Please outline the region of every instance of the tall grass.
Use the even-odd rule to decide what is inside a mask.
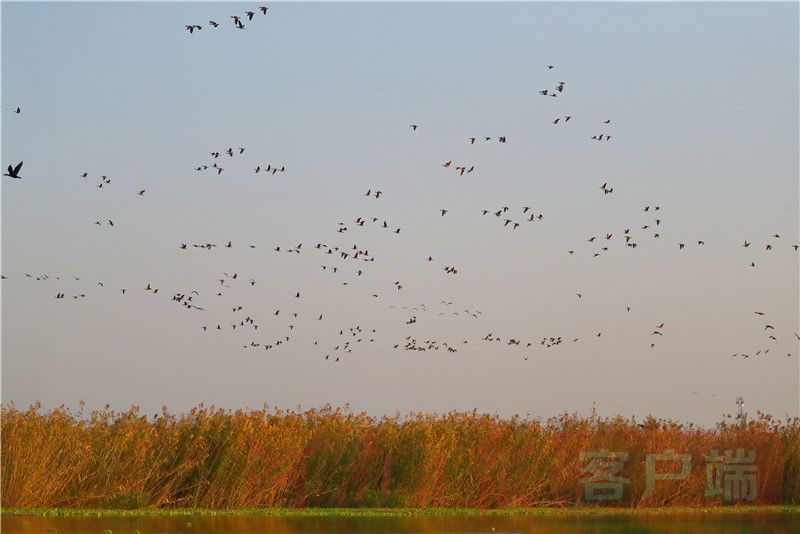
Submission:
[[[36,404],[23,411],[11,405],[2,406],[0,471],[4,508],[180,508],[191,507],[237,509],[269,507],[409,507],[494,508],[584,504],[580,452],[604,448],[630,454],[620,475],[628,478],[621,501],[600,503],[629,507],[656,506],[707,506],[721,503],[720,497],[706,497],[705,456],[712,450],[755,449],[758,474],[758,504],[800,503],[800,418],[778,421],[763,413],[746,423],[725,420],[712,430],[650,418],[640,425],[631,420],[566,414],[545,422],[472,413],[424,414],[377,418],[329,407],[301,412],[275,410],[233,411],[201,406],[176,416],[165,410],[149,420],[135,406],[124,412],[109,410],[73,414],[64,407],[45,412]],[[653,494],[644,500],[646,454],[666,449],[692,456],[691,473],[686,479],[657,481]],[[657,472],[678,472],[680,467],[664,462]]]

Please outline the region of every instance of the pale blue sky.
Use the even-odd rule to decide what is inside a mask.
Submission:
[[[258,3],[2,3],[2,167],[23,160],[22,180],[2,180],[2,401],[101,406],[185,409],[202,401],[229,407],[342,405],[374,413],[463,409],[544,416],[596,406],[601,414],[652,414],[710,424],[744,394],[750,409],[798,416],[798,254],[791,249],[798,241],[798,4],[371,3],[269,3],[270,10],[237,31],[228,16],[257,8]],[[376,262],[343,265],[335,277],[319,267],[334,262],[311,249],[316,242],[369,249]],[[355,325],[377,330],[374,342],[333,364],[322,359],[339,341],[338,330]],[[511,232],[481,210],[526,205],[545,217]],[[397,351],[391,347],[408,336],[458,343],[459,353]],[[532,350],[480,341],[489,334],[528,341],[561,334],[569,344]],[[214,149],[247,147],[242,157],[222,156],[223,175],[193,172]],[[298,313],[290,343],[272,352],[241,347],[284,335],[291,311]],[[200,325],[227,325],[248,315],[258,320],[260,331],[201,332]],[[443,300],[483,313],[480,319],[439,316]],[[185,311],[169,297],[195,289],[204,311]],[[357,216],[385,218],[401,235],[352,224]],[[179,251],[178,243],[230,241],[233,249]],[[594,259],[587,238],[613,232],[609,251]],[[639,228],[655,219],[641,208],[660,204],[661,239]],[[461,178],[439,166],[447,160],[476,165],[476,172]],[[241,281],[216,297],[222,272],[238,272]],[[286,165],[283,175],[252,174],[255,165]],[[563,80],[567,90],[557,99],[537,94]],[[483,136],[507,135],[507,145],[466,141]],[[770,354],[742,361],[729,355],[763,349]],[[631,227],[637,249],[622,246],[621,231]],[[429,310],[415,313],[388,308],[421,303]],[[272,252],[303,242],[301,255]],[[39,282],[24,277],[26,273],[63,277]],[[613,141],[597,143],[588,138],[604,130]],[[370,188],[385,191],[380,200],[362,196]],[[762,331],[766,323],[775,326],[776,343]],[[204,29],[190,36],[183,25],[197,23]],[[99,175],[108,175],[113,183],[98,190]],[[570,123],[554,126],[552,119],[571,114]],[[597,189],[604,181],[615,187],[611,196]],[[148,282],[161,289],[156,296],[142,290]],[[335,232],[341,220],[351,228],[345,235]],[[445,275],[443,265],[457,266],[458,275]],[[649,335],[663,321],[664,337]],[[111,218],[114,228],[92,223]]]

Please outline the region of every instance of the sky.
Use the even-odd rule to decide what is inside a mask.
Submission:
[[[247,3],[2,3],[2,167],[24,161],[20,180],[2,177],[2,403],[78,406],[186,410],[202,402],[228,408],[345,406],[375,415],[464,410],[545,418],[566,412],[665,417],[712,426],[744,396],[747,411],[800,416],[798,277],[799,205],[798,3],[273,3],[238,30],[230,18],[260,5]],[[315,244],[369,252],[356,261],[327,254]],[[195,291],[192,310],[171,299]],[[276,174],[254,173],[269,164],[286,170]],[[441,349],[405,350],[408,335],[419,346]],[[562,336],[562,344],[548,347],[541,339]],[[460,177],[454,167],[463,165],[475,170]],[[210,250],[192,247],[202,242],[221,245]],[[625,246],[625,228],[637,247]],[[190,35],[185,24],[203,26]]]

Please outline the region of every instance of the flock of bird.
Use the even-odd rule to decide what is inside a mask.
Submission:
[[[457,173],[462,177],[465,173],[468,174],[475,170],[475,166],[471,164],[469,168],[465,165],[459,165],[452,167],[455,171]],[[442,164],[442,168],[450,168],[453,164],[452,160]]]
[[[510,209],[508,206],[503,206],[496,210],[492,209],[482,209],[482,215],[485,216],[490,213],[493,213],[496,218],[500,219],[503,223],[503,227],[507,227],[516,230],[520,225],[520,223],[506,216]],[[529,205],[521,208],[522,219],[519,220],[530,222],[541,221],[544,217],[542,213],[536,214]],[[527,217],[524,216],[528,213]]]
[[[208,154],[215,160],[218,160],[223,154],[227,154],[231,159],[235,156],[241,156],[247,150],[243,147],[236,148],[230,147],[220,151],[212,151]],[[262,172],[273,175],[285,172],[285,165],[279,166],[270,162],[264,167],[257,165],[254,170],[254,175]],[[215,161],[208,164],[201,164],[194,168],[195,171],[201,172],[210,169],[219,176],[225,169]]]
[[[233,22],[234,27],[238,29],[245,29],[245,26],[242,21],[242,18],[246,18],[248,21],[252,21],[256,14],[254,11],[246,11],[243,16],[237,15],[233,15],[229,17]],[[199,24],[189,24],[184,27],[191,35],[196,31],[202,30],[203,26]],[[209,20],[208,23],[212,28],[218,28],[221,24],[218,22],[213,20]],[[266,15],[269,8],[266,6],[260,6],[258,9],[262,15]]]
[[[297,341],[319,351],[320,358],[331,363],[342,363],[358,349],[380,341],[377,330],[356,324],[348,326],[335,325],[328,329],[336,340],[323,349],[318,338],[299,332],[302,320],[327,323],[329,319],[323,311],[303,309],[302,290],[287,292],[285,297],[291,304],[269,311],[266,318],[259,318],[259,309],[247,309],[244,304],[216,305],[211,301],[235,292],[250,290],[259,284],[254,276],[226,272],[207,282],[212,289],[170,290],[171,300],[186,310],[207,318],[223,309],[225,320],[201,320],[198,329],[206,335],[228,331],[247,337],[240,339],[242,349],[275,351]],[[297,256],[309,252],[325,258],[320,270],[333,277],[339,277],[342,286],[367,278],[367,270],[376,259],[364,245],[320,242],[303,249],[303,243],[270,245],[274,252]],[[662,238],[666,221],[659,205],[642,206],[643,218],[626,227],[605,229],[586,238],[585,247],[594,259],[612,251],[617,243],[630,249],[641,248],[648,240]],[[603,337],[603,332],[592,330],[580,334],[535,336],[519,334],[512,337],[496,335],[491,331],[475,339],[493,346],[522,351],[521,359],[527,360],[538,350],[547,350]],[[452,318],[483,322],[487,319],[482,311],[454,305],[443,299],[441,312],[424,303],[413,306],[386,303],[386,308],[404,313],[398,320],[398,329],[410,328],[433,317]],[[513,232],[525,224],[543,221],[545,215],[527,205],[513,207],[507,205],[480,209],[481,216],[493,221]],[[437,339],[418,340],[412,332],[399,342],[390,343],[392,349],[410,351],[444,351],[454,355],[469,339],[454,342]],[[349,222],[339,221],[335,231],[340,235],[364,227],[377,228],[396,235],[401,234],[401,227],[388,222],[383,216],[359,216]],[[193,167],[198,172],[210,170],[218,176],[223,172],[222,162],[250,154],[244,146],[209,151],[211,161]],[[768,323],[764,325],[763,344],[746,353],[735,353],[731,357],[747,359],[766,356],[780,340],[773,325]],[[232,240],[179,243],[179,250],[200,249],[207,251],[239,248]],[[384,299],[387,291],[395,295],[404,288],[404,282],[397,280],[375,285],[364,294],[374,299]],[[562,99],[566,94],[567,81],[556,81],[552,86],[539,90],[540,96]],[[440,165],[463,177],[474,172],[477,164],[449,161]],[[650,349],[655,349],[658,341],[667,335],[665,324],[660,321],[647,331]],[[507,136],[476,136],[466,138],[470,146],[480,143],[507,143]],[[254,173],[285,173],[285,164],[255,164]],[[764,253],[771,252],[783,241],[779,233],[774,233],[759,245]],[[245,29],[244,21],[253,21],[257,11],[247,11],[242,15],[231,15],[234,28]],[[699,236],[676,241],[675,247],[682,252],[690,242],[697,247],[706,246],[706,238]],[[552,125],[573,127],[581,118],[566,114],[552,119]],[[23,162],[8,165],[5,176],[20,181]],[[611,124],[611,118],[603,121],[604,131],[590,136],[591,141],[610,141],[613,137],[604,129]],[[23,277],[40,282],[62,280],[61,276],[35,275],[25,272]],[[383,191],[371,185],[362,196],[371,199],[382,199]],[[159,289],[150,282],[138,284],[141,292],[157,296]],[[447,263],[441,270],[444,275],[456,275],[461,269]],[[108,188],[113,181],[106,175],[100,175],[97,189]],[[606,180],[599,187],[605,197],[616,190]],[[202,24],[189,24],[184,27],[191,35],[203,29]],[[71,295],[73,300],[86,298],[89,293],[83,288]],[[114,227],[113,219],[95,220],[95,225]],[[67,293],[59,287],[53,298],[65,300]],[[422,125],[413,122],[410,135],[418,135]],[[439,218],[451,214],[451,208],[439,208]],[[220,22],[209,20],[209,26],[219,28]],[[742,247],[749,248],[754,241],[744,240]],[[129,288],[118,288],[122,295],[129,295]],[[262,6],[258,10],[265,16],[269,8]],[[576,246],[567,251],[571,256],[580,248]],[[103,290],[105,284],[98,280],[95,286]],[[262,245],[246,243],[248,250]],[[419,261],[434,262],[433,255]],[[89,173],[84,171],[79,177],[87,180]],[[144,196],[146,189],[137,189],[139,196]],[[555,69],[555,65],[546,65],[548,72]],[[798,252],[798,244],[790,244],[794,251]],[[584,294],[578,291],[577,298],[583,300]],[[631,313],[631,306],[625,306],[626,313]],[[763,317],[765,312],[756,312],[757,317]],[[18,106],[13,113],[22,114]],[[752,258],[748,266],[756,267]]]

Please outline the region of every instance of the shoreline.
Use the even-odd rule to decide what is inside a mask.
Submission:
[[[212,509],[190,508],[162,509],[116,509],[20,508],[0,509],[1,516],[63,517],[159,517],[192,516],[270,516],[293,517],[402,517],[425,516],[618,516],[645,515],[680,515],[699,514],[728,515],[761,513],[766,514],[800,514],[800,505],[732,505],[728,506],[637,508],[582,506],[488,509],[460,508],[274,508],[252,509]]]

